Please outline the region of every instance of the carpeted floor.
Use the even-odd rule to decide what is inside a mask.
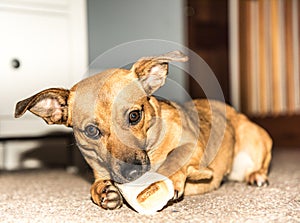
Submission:
[[[39,170],[22,172],[4,173],[0,173],[0,221],[3,222],[300,222],[300,149],[294,150],[282,149],[274,152],[274,156],[270,176],[270,184],[268,187],[258,188],[239,183],[229,182],[222,185],[220,189],[207,194],[196,196],[186,197],[181,201],[152,216],[144,216],[137,213],[125,206],[118,210],[112,211],[108,211],[102,210],[91,202],[89,193],[90,183],[77,175],[70,174],[63,170]]]

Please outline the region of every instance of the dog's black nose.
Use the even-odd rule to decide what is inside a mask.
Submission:
[[[125,175],[126,179],[129,179],[127,180],[132,181],[136,179],[142,175],[142,172],[136,169],[132,170],[126,171]]]
[[[122,176],[128,180],[128,181],[132,181],[136,179],[142,175],[144,174],[144,172],[141,164],[124,164],[122,167],[121,172]]]
[[[135,180],[141,176],[150,169],[150,165],[148,163],[146,164],[142,164],[142,162],[138,160],[135,160],[134,162],[130,164],[128,163],[124,163],[121,168],[121,173],[124,178],[130,182]]]

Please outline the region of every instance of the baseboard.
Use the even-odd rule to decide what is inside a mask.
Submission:
[[[274,143],[274,146],[279,147],[299,147],[300,149],[300,115],[281,115],[283,116],[269,117],[252,117],[251,119],[266,129],[270,134],[273,139]]]

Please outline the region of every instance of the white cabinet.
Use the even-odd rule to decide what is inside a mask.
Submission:
[[[85,0],[0,0],[0,138],[9,137],[29,136],[40,135],[53,131],[66,129],[58,126],[49,127],[41,120],[28,113],[20,119],[14,119],[14,114],[15,104],[20,100],[49,87],[60,87],[69,88],[83,77],[88,65],[86,8],[86,4]]]

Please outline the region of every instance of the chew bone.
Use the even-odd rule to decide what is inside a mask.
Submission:
[[[174,189],[172,181],[166,177],[157,173],[153,172],[148,172],[136,180],[132,182],[124,184],[116,184],[123,196],[126,200],[131,206],[133,208],[139,213],[144,214],[153,214],[158,211],[161,210],[174,195]]]

